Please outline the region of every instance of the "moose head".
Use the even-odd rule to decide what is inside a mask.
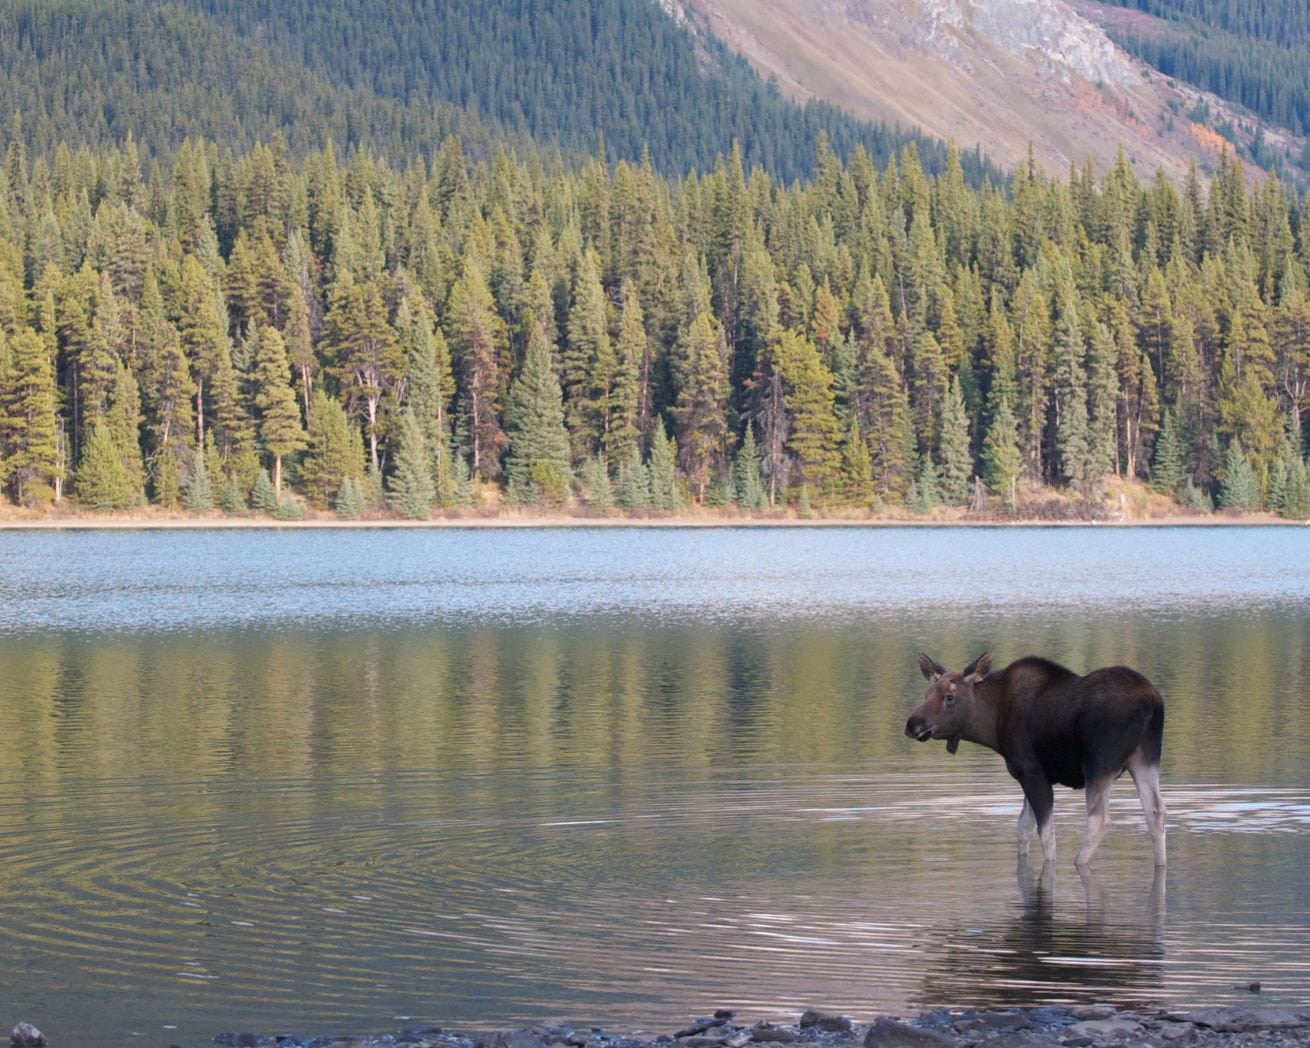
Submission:
[[[929,683],[923,702],[914,711],[908,719],[905,730],[907,736],[921,742],[933,739],[946,739],[948,752],[955,753],[973,713],[974,701],[973,686],[987,676],[993,656],[990,651],[978,657],[962,671],[948,671],[926,654],[919,652],[918,661],[921,671]]]

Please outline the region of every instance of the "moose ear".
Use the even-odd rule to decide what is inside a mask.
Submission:
[[[947,672],[944,667],[938,664],[923,652],[918,653],[918,664],[924,677],[930,681],[935,680]]]
[[[989,671],[993,654],[989,651],[983,654],[965,668],[962,675],[965,680],[971,683],[976,683],[984,678]]]

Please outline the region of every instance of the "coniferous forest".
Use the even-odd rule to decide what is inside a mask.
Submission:
[[[111,150],[65,147],[30,158],[15,126],[0,175],[0,468],[9,500],[28,507],[66,498],[105,511],[143,505],[297,517],[309,506],[350,517],[385,508],[408,518],[497,498],[532,507],[580,504],[595,512],[736,504],[746,509],[963,506],[984,496],[1004,507],[1053,491],[1092,497],[1109,476],[1137,479],[1187,504],[1310,513],[1302,440],[1310,377],[1310,235],[1305,204],[1271,181],[1248,193],[1239,164],[1226,158],[1212,178],[1139,183],[1123,160],[1099,180],[1088,171],[1053,181],[1024,166],[1005,185],[971,188],[953,154],[940,176],[926,175],[912,144],[880,171],[859,147],[845,164],[820,140],[813,180],[785,186],[731,152],[705,174],[670,180],[645,164],[505,148],[475,160],[448,136],[431,162],[391,163],[362,148],[341,156],[330,144],[295,159],[279,140],[235,154],[198,140],[144,163],[131,138]]]

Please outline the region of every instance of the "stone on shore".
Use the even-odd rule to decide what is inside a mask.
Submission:
[[[48,1042],[46,1036],[35,1026],[26,1022],[19,1022],[13,1029],[11,1033],[11,1045],[15,1048],[45,1048]]]

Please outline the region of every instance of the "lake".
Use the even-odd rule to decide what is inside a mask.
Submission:
[[[0,1024],[32,1020],[59,1046],[206,1041],[221,1030],[382,1030],[422,1021],[481,1030],[554,1016],[616,1029],[665,1031],[719,1006],[752,1020],[821,1006],[862,1018],[938,1007],[1076,1001],[1191,1005],[1250,1000],[1245,984],[1258,979],[1263,1003],[1310,1001],[1310,527],[1082,528],[817,528],[0,532]],[[966,744],[955,757],[903,737],[904,719],[923,692],[916,651],[956,668],[990,647],[998,665],[1037,652],[1082,671],[1120,661],[1147,673],[1167,697],[1164,773],[1171,867],[1158,881],[1131,784],[1115,787],[1112,826],[1086,882],[1073,871],[1083,796],[1057,790],[1058,871],[1044,881],[1014,861],[1019,792],[994,754]]]

